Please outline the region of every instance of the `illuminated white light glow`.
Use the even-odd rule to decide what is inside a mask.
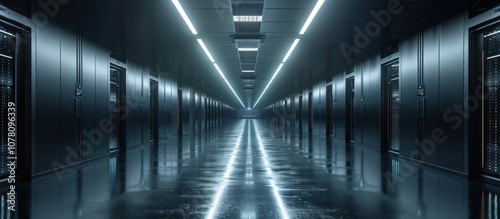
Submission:
[[[16,36],[12,34],[2,30],[0,30],[0,32],[10,36],[13,37],[14,37]]]
[[[284,63],[281,63],[277,70],[276,71],[267,85],[262,93],[259,97],[257,101],[256,102],[253,107],[255,108],[255,107],[266,92],[270,85],[271,85],[275,78],[279,73],[284,65]]]
[[[284,65],[284,63],[281,63],[278,68],[275,72],[272,78],[273,79],[277,76],[283,67]]]
[[[262,22],[262,16],[233,16],[234,22]]]
[[[213,64],[215,61],[211,54],[210,53],[206,46],[202,40],[203,39],[197,39],[198,42],[208,57]]]
[[[318,0],[318,1],[310,15],[306,21],[304,25],[299,34],[302,35],[304,34],[315,17],[319,11],[325,1],[326,0]]]
[[[238,138],[235,146],[233,149],[229,162],[226,167],[225,173],[224,173],[222,181],[215,195],[212,206],[207,214],[207,219],[212,219],[215,217],[215,213],[217,209],[220,202],[220,200],[228,183],[228,180],[232,173],[233,172],[235,159],[239,152],[242,136],[243,132],[241,132]]]
[[[238,48],[238,51],[247,52],[253,52],[258,51],[258,48]]]
[[[262,143],[259,133],[256,132],[258,144],[259,146],[259,150],[262,156],[267,175],[268,176],[270,177],[269,183],[273,191],[273,194],[276,200],[276,202],[280,210],[281,216],[281,218],[285,219],[289,219],[289,216],[281,196],[279,192],[280,188],[276,186],[272,170],[271,170],[269,162],[267,158],[268,157],[265,149]],[[251,120],[254,124],[255,127],[255,121]]]
[[[300,40],[301,39],[296,39],[290,48],[288,52],[282,62],[285,63],[288,59],[296,47]]]
[[[246,107],[241,100],[230,84],[226,78],[224,74],[218,66],[216,65],[215,60],[204,43],[201,38],[199,38],[198,34],[195,28],[181,5],[178,0],[172,0],[173,3],[180,14],[191,31],[195,36],[196,34],[197,40],[198,42],[207,56],[214,65],[218,72],[224,80],[231,90],[243,107],[243,108],[247,108]]]
[[[303,27],[299,33],[300,36],[294,42],[290,48],[288,52],[284,58],[280,66],[267,85],[262,93],[257,100],[253,106],[255,108],[259,102],[260,100],[266,92],[269,87],[272,83],[274,79],[279,72],[283,66],[282,66],[288,59],[293,52],[295,48],[298,44],[300,40],[300,37],[305,33],[309,26],[312,22],[322,6],[325,1],[326,0],[318,0],[318,1],[312,11],[305,23]]]
[[[13,57],[1,54],[0,53],[0,57],[8,58],[9,59],[13,59]]]
[[[215,63],[214,62],[214,66],[223,79],[225,79],[225,76],[224,75],[217,64]]]
[[[198,34],[196,30],[191,22],[189,18],[180,4],[178,0],[172,0],[173,3],[180,14],[191,31],[194,35],[196,35]]]
[[[239,102],[240,102],[244,109],[246,107],[236,93],[230,84],[225,77],[223,78],[226,83],[229,87],[233,93],[237,98]]]
[[[255,73],[255,70],[242,70],[243,73]]]

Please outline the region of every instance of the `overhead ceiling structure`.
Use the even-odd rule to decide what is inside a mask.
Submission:
[[[333,65],[339,65],[345,62],[339,46],[342,42],[352,43],[356,35],[354,28],[358,27],[364,29],[367,23],[375,20],[371,11],[387,10],[389,3],[399,3],[404,9],[402,13],[392,16],[390,24],[382,29],[379,35],[371,39],[371,46],[375,46],[404,32],[416,24],[438,12],[446,6],[457,2],[457,0],[369,0],[353,0],[347,1],[325,0],[314,19],[308,19],[321,1],[315,0],[173,0],[183,8],[186,17],[190,20],[192,28],[188,26],[172,0],[154,1],[88,0],[84,1],[73,1],[60,9],[110,40],[122,45],[131,53],[139,54],[144,61],[153,64],[164,64],[167,71],[171,71],[172,75],[183,80],[199,79],[196,82],[208,92],[219,96],[220,100],[234,107],[262,107],[277,100],[293,90],[302,89],[315,82],[309,80],[317,65],[334,61]],[[311,21],[308,30],[301,34],[302,30],[307,20]]]
[[[263,9],[266,8],[264,0],[231,0],[231,9],[232,19],[234,23],[234,33],[229,36],[238,54],[240,67],[241,77],[244,91],[247,98],[247,105],[250,107],[252,103],[254,94],[254,84],[256,79],[257,71],[258,56],[260,48],[264,45],[265,35],[261,33],[262,23],[265,17]],[[326,0],[317,0],[310,14],[305,21],[301,29],[297,29],[298,33],[294,36],[287,38],[293,39],[293,42],[281,61],[277,62],[278,66],[271,79],[254,104],[256,106],[284,65],[300,41],[300,37],[304,35],[309,26],[325,1]],[[192,33],[196,38],[201,47],[220,75],[224,80],[244,108],[246,106],[241,100],[236,92],[215,60],[210,51],[205,44],[201,36],[203,33],[199,34],[183,7],[178,0],[172,0],[179,13]],[[268,66],[262,73],[269,72]],[[295,31],[291,28],[289,31],[292,33]],[[279,47],[278,52],[284,49]]]
[[[312,11],[305,22],[300,31],[298,35],[295,39],[290,47],[287,52],[276,71],[274,73],[271,79],[267,84],[262,93],[258,98],[255,103],[253,107],[256,107],[259,102],[266,92],[278,74],[279,74],[283,67],[290,57],[298,44],[299,43],[301,38],[305,33],[309,27],[319,11],[323,5],[325,1],[326,0],[317,0],[317,1]]]
[[[213,64],[218,73],[219,73],[221,77],[226,83],[236,97],[243,107],[245,109],[245,105],[241,100],[228,80],[227,80],[225,75],[220,68],[213,57],[203,41],[199,35],[196,29],[189,18],[181,4],[180,5],[179,0],[172,0],[173,3],[180,14],[191,31],[192,33],[196,38],[201,47],[209,59]]]
[[[231,36],[234,44],[238,51],[241,67],[241,76],[244,87],[243,89],[247,98],[247,104],[250,108],[254,92],[254,85],[256,77],[256,67],[259,50],[265,39],[265,35],[261,33],[261,27],[264,4],[264,0],[249,0],[245,1],[237,0],[231,0],[233,16],[235,25],[235,34]]]

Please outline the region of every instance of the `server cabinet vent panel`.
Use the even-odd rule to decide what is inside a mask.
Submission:
[[[112,67],[110,71],[110,85],[109,108],[109,116],[110,122],[112,126],[112,131],[109,136],[109,142],[110,150],[115,150],[119,148],[119,125],[120,127],[119,121],[119,117],[120,109],[119,111],[120,103],[120,78],[119,80],[120,74],[120,70]]]
[[[401,120],[401,105],[400,96],[399,73],[399,63],[400,62],[396,61],[391,63],[385,64],[382,67],[386,85],[384,87],[385,110],[386,115],[385,116],[387,127],[385,131],[387,138],[388,142],[388,149],[394,152],[399,152],[400,150]]]
[[[400,105],[399,84],[399,80],[398,78],[394,78],[393,80],[392,78],[390,85],[391,97],[390,102],[391,106],[390,111],[391,109],[390,121],[391,129],[390,146],[391,150],[398,151],[399,151],[400,147]]]
[[[15,96],[16,87],[15,74],[15,52],[14,45],[16,45],[15,33],[0,25],[0,65],[1,101],[0,100],[2,106],[0,114],[2,127],[1,128],[1,143],[0,174],[1,178],[8,174],[8,168],[9,147],[8,149],[9,142],[14,143],[13,141],[9,141],[9,119],[13,117],[9,115],[9,103],[16,103]],[[15,113],[15,111],[10,111],[10,113]],[[12,128],[16,126],[11,126]]]
[[[485,89],[487,93],[486,107],[484,111],[485,115],[484,125],[486,126],[484,139],[485,143],[485,170],[490,173],[499,174],[499,160],[500,150],[498,142],[499,138],[499,107],[500,85],[499,69],[500,55],[500,33],[497,27],[497,29],[484,34],[485,64],[486,87]]]

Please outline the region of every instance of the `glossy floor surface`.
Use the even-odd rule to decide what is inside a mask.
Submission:
[[[157,144],[136,149],[120,155],[88,164],[84,166],[38,179],[20,189],[19,205],[21,212],[15,213],[22,218],[170,218],[321,218],[498,218],[500,188],[478,183],[428,167],[424,167],[370,150],[347,145],[341,141],[331,140],[315,135],[305,135],[287,130],[273,133],[267,120],[240,120],[230,122],[212,131],[203,131],[193,136],[187,135],[161,141]],[[2,206],[1,217],[5,218],[9,212]]]

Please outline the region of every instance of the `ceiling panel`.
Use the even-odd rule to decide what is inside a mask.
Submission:
[[[200,84],[206,88],[207,92],[217,95],[224,101],[234,107],[240,107],[239,103],[225,84],[206,57],[170,0],[161,1],[153,0],[136,1],[128,0],[87,0],[85,1],[72,1],[60,9],[65,13],[104,36],[114,43],[126,46],[129,53],[137,54],[148,63],[170,66],[172,73],[181,77],[188,69],[190,78],[200,78]],[[240,56],[231,37],[236,31],[232,16],[233,9],[245,14],[245,7],[258,7],[263,4],[263,19],[259,33],[266,35],[257,55],[255,88],[252,100],[259,96],[283,58],[315,4],[313,0],[179,0],[205,43],[241,99],[246,103],[245,89],[241,76]],[[304,83],[312,69],[321,69],[327,60],[342,63],[342,55],[338,44],[343,41],[348,42],[353,40],[355,27],[364,28],[367,22],[374,20],[369,11],[378,11],[387,9],[388,0],[326,0],[323,7],[315,18],[293,55],[262,100],[262,106],[278,97],[271,92],[283,89],[291,89],[298,84]],[[399,0],[404,8],[402,13],[392,17],[390,25],[382,30],[379,36],[372,39],[373,46],[404,31],[423,19],[430,16],[455,0]],[[250,31],[258,31],[256,27]]]
[[[308,8],[312,9],[317,1],[311,0],[267,0],[265,4],[266,9],[273,9],[277,8],[290,9],[295,9],[299,8],[308,9]]]

